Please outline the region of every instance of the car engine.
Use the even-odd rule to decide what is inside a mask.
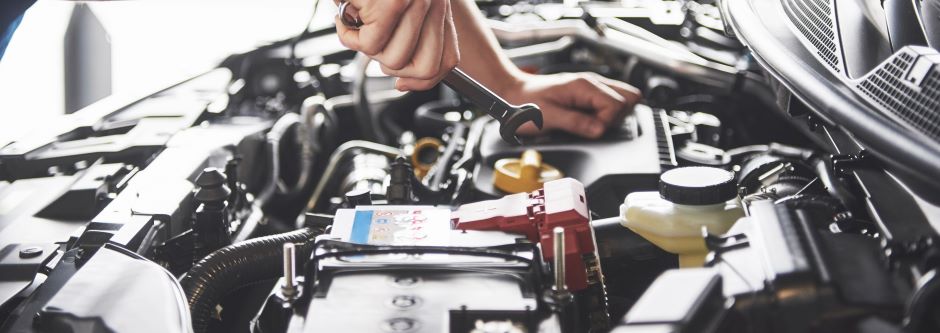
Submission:
[[[851,38],[841,37],[844,50],[827,66],[822,22],[845,22],[856,0],[774,0],[570,2],[497,0],[477,2],[509,57],[529,73],[591,72],[632,84],[645,93],[631,115],[595,141],[553,131],[510,144],[500,136],[499,123],[445,85],[425,92],[402,92],[367,58],[341,46],[334,28],[306,31],[299,36],[228,57],[217,68],[139,99],[101,101],[0,148],[0,332],[459,332],[470,333],[581,332],[940,332],[940,239],[938,113],[940,109],[940,56],[934,47],[893,45],[876,61],[849,54]],[[896,13],[886,0],[878,13],[895,32]],[[871,117],[884,117],[896,132],[863,122]],[[801,68],[819,69],[815,76],[788,74]],[[866,75],[844,76],[838,65]]]

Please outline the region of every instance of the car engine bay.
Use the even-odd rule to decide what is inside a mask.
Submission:
[[[574,7],[548,1],[478,1],[505,52],[523,71],[540,74],[589,72],[630,83],[645,95],[632,114],[595,141],[555,131],[508,144],[499,133],[499,123],[443,85],[425,92],[400,92],[370,59],[342,47],[333,28],[306,31],[294,38],[228,57],[215,69],[140,99],[101,101],[0,149],[0,332],[621,332],[937,332],[940,328],[939,193],[935,178],[860,132],[829,117],[773,65],[743,33],[745,21],[729,21],[727,14],[763,0],[590,2]],[[936,107],[938,86],[932,86],[924,105]],[[938,63],[936,49],[906,47],[897,52],[929,52]],[[802,4],[833,1],[775,0],[762,3]],[[931,81],[940,78],[940,65],[925,70]]]

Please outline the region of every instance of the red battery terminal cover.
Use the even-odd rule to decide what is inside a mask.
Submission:
[[[544,261],[551,262],[555,255],[553,251],[553,228],[563,227],[565,235],[565,244],[566,282],[568,290],[577,291],[585,289],[588,285],[586,267],[581,255],[593,253],[595,249],[595,242],[592,232],[583,184],[573,178],[565,178],[545,183],[542,189],[533,192],[508,195],[500,199],[479,202],[463,205],[452,213],[451,219],[456,229],[467,230],[496,230],[525,235],[531,242],[540,242]]]

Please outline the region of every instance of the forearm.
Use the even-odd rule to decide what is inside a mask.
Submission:
[[[498,93],[502,92],[519,81],[523,74],[510,60],[503,51],[491,30],[473,0],[452,0],[452,6],[454,23],[458,32],[458,45],[460,52],[460,62],[458,67],[483,84]]]

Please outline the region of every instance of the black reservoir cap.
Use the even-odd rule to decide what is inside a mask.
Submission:
[[[734,198],[738,194],[733,172],[718,168],[696,166],[676,168],[665,172],[660,176],[659,191],[662,198],[676,204],[691,205],[707,205],[718,204]]]

